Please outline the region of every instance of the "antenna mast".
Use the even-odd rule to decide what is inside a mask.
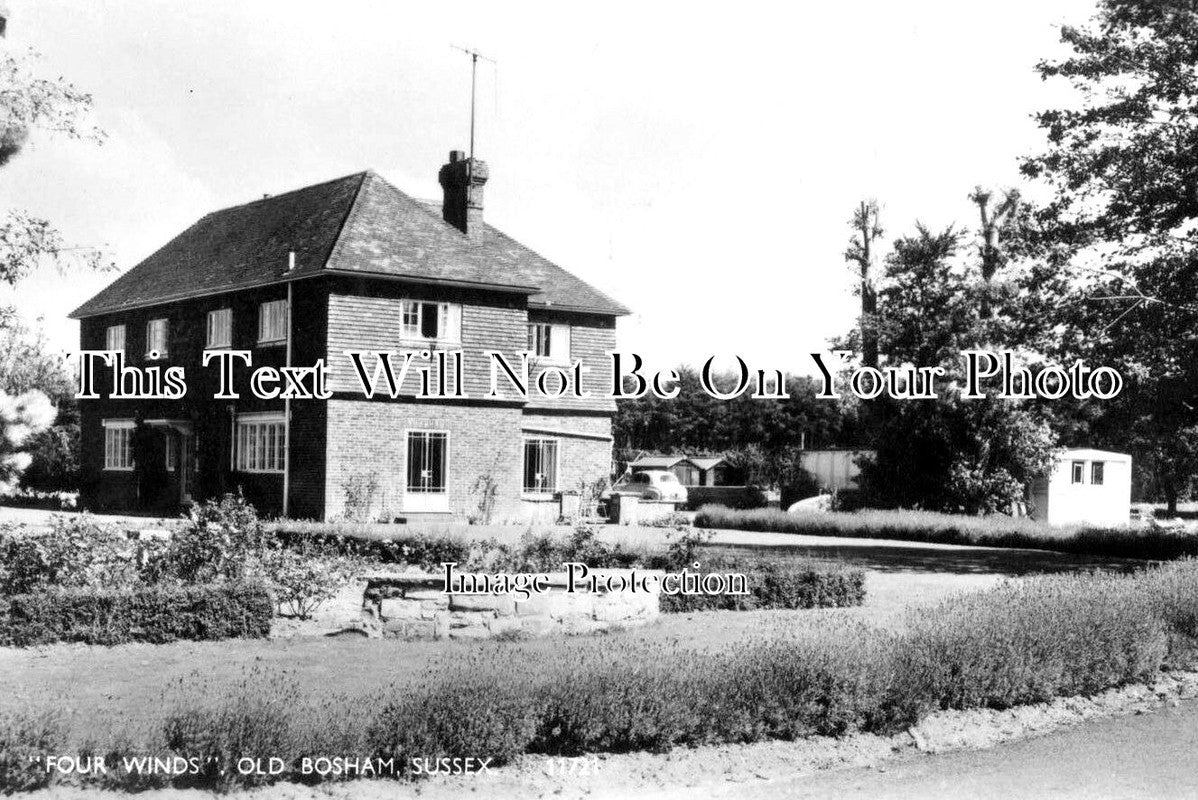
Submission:
[[[476,90],[477,74],[477,66],[480,58],[497,66],[496,60],[484,55],[477,50],[454,45],[450,45],[452,49],[461,51],[471,57],[471,99],[470,122],[469,155],[468,169],[472,169],[475,147]]]

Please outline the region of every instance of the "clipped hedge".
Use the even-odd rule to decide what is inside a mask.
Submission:
[[[844,568],[831,564],[797,561],[741,563],[734,559],[707,559],[702,566],[704,572],[739,572],[746,575],[750,595],[660,595],[660,605],[662,612],[673,613],[709,610],[801,609],[859,606],[865,601],[865,574],[862,570]]]
[[[754,509],[766,507],[768,500],[765,493],[761,488],[753,486],[689,486],[687,490],[687,506],[691,511],[708,504],[736,509]]]
[[[62,642],[115,645],[133,642],[164,643],[180,640],[215,640],[233,638],[262,638],[269,634],[274,608],[270,594],[263,585],[244,583],[222,583],[188,586],[157,586],[121,590],[88,588],[45,591],[29,594],[0,597],[0,646],[31,646]]]
[[[1025,518],[1015,518],[998,515],[979,517],[906,510],[871,510],[823,513],[809,512],[793,514],[773,509],[738,510],[706,505],[696,514],[695,525],[700,528],[911,541],[946,544],[1047,550],[1072,554],[1135,559],[1168,560],[1198,555],[1198,536],[1182,531],[1128,528],[1056,527]]]

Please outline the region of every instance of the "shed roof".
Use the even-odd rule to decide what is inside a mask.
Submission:
[[[1087,448],[1067,448],[1058,452],[1058,459],[1063,460],[1094,460],[1117,461],[1131,461],[1130,454]]]
[[[667,469],[684,460],[684,456],[645,456],[630,463],[629,466],[634,469]]]

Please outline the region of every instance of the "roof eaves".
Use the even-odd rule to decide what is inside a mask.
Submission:
[[[327,268],[318,274],[388,280],[427,285],[481,289],[518,294],[531,295],[541,291],[541,287],[511,284],[503,284],[455,279],[433,278],[426,276],[389,272],[382,272],[340,268]]]
[[[551,301],[530,299],[528,307],[546,310],[557,310],[569,312],[616,316],[628,316],[633,312],[613,300],[610,307],[587,306],[559,303],[555,303]]]

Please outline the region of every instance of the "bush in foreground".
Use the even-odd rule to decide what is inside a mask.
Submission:
[[[31,791],[46,786],[50,781],[50,776],[39,759],[47,754],[62,752],[66,741],[66,730],[60,709],[51,709],[42,711],[28,710],[0,713],[0,790],[9,793],[20,791]]]
[[[273,605],[269,592],[259,584],[224,583],[181,587],[161,586],[116,590],[87,588],[52,590],[0,598],[0,646],[31,646],[62,642],[114,645],[136,642],[162,643],[180,640],[212,640],[242,637],[264,637],[269,634]]]
[[[726,529],[827,536],[915,541],[947,544],[1040,549],[1074,554],[1124,558],[1165,560],[1198,555],[1198,537],[1164,530],[1138,530],[1127,528],[1050,527],[1026,518],[952,515],[920,511],[860,511],[849,513],[805,513],[793,514],[778,510],[759,510],[741,511],[715,506],[704,506],[695,517],[696,526],[708,529]]]

